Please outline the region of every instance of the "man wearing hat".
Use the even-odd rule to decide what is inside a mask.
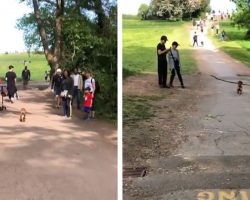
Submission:
[[[166,49],[165,45],[168,40],[166,36],[164,35],[165,36],[161,36],[161,40],[159,44],[157,46],[158,65],[158,72],[159,86],[162,88],[168,88],[167,83],[167,60],[166,55],[170,50],[171,49]]]
[[[61,93],[61,86],[63,78],[62,76],[62,72],[60,68],[59,67],[56,71],[56,73],[53,77],[52,79],[51,90],[54,92],[55,96],[55,102],[56,106],[55,107],[59,109],[61,101],[60,95]]]

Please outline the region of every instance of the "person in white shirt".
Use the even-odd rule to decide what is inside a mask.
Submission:
[[[93,95],[93,100],[91,109],[91,113],[90,114],[91,118],[95,118],[95,98],[96,100],[95,95],[96,97],[95,91],[96,87],[95,83],[95,79],[92,76],[90,71],[87,71],[86,74],[86,78],[84,86],[85,90],[86,88],[90,88]]]
[[[73,97],[72,104],[73,106],[75,99],[77,104],[77,109],[80,109],[81,108],[80,95],[83,88],[83,81],[82,77],[78,71],[79,70],[75,69],[73,74],[71,76],[73,80],[74,86]]]

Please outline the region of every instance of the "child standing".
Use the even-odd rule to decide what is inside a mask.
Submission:
[[[87,114],[86,115],[84,119],[85,119],[87,120],[91,118],[91,111],[93,100],[93,92],[92,92],[90,87],[86,87],[88,88],[85,88],[85,98],[83,111]]]
[[[185,88],[182,77],[181,72],[180,58],[179,51],[178,52],[177,48],[179,45],[175,40],[172,44],[172,47],[169,53],[168,54],[168,61],[170,66],[171,72],[171,74],[169,86],[172,87],[173,87],[173,83],[176,73],[178,77],[182,88]]]

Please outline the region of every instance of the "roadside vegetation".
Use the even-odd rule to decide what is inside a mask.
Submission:
[[[237,25],[236,25],[231,21],[224,21],[220,23],[220,31],[225,30],[226,34],[226,41],[222,41],[220,37],[220,35],[217,35],[211,31],[210,32],[210,37],[215,45],[220,49],[231,56],[232,57],[240,61],[250,67],[250,40],[246,39],[247,28],[241,27]]]

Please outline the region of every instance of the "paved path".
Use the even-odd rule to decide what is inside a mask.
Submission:
[[[12,104],[8,102],[4,102],[7,107],[6,111],[0,113],[0,200],[101,200],[115,200],[117,192],[117,178],[116,139],[117,134],[116,129],[113,125],[99,120],[86,122],[74,116],[72,120],[64,119],[61,112],[52,108],[52,98],[45,99],[46,96],[51,96],[46,92],[38,90],[19,91],[21,99]],[[19,123],[19,111],[24,106],[28,111],[26,123]]]
[[[205,48],[196,48],[196,56],[199,68],[203,75],[203,78],[206,83],[203,89],[204,94],[197,106],[197,112],[190,114],[187,131],[188,141],[182,145],[178,151],[177,155],[164,159],[156,160],[153,167],[161,169],[158,176],[149,176],[143,179],[138,179],[134,185],[149,192],[142,195],[149,200],[155,199],[160,200],[243,200],[250,200],[250,194],[250,105],[250,87],[244,87],[242,96],[236,95],[236,85],[219,81],[214,79],[209,75],[215,75],[221,78],[237,82],[240,78],[244,82],[250,83],[250,77],[239,77],[238,74],[246,74],[250,75],[250,69],[242,64],[216,49],[206,37],[205,40]]]

